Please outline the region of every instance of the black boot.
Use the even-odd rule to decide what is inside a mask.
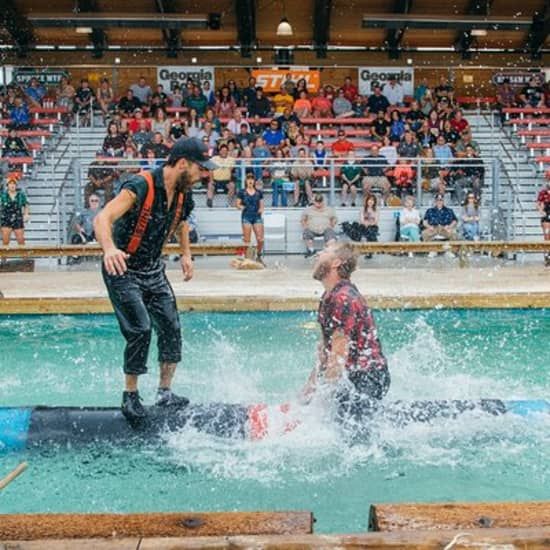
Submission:
[[[156,406],[167,407],[174,407],[181,408],[185,407],[189,404],[189,400],[185,397],[176,395],[168,388],[159,388],[157,392]]]
[[[123,392],[121,409],[122,413],[130,424],[138,424],[144,420],[147,416],[147,412],[143,405],[142,406],[141,398],[138,391],[132,392],[125,391]]]

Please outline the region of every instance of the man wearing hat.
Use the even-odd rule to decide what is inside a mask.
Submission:
[[[428,209],[425,214],[423,221],[424,229],[422,232],[422,237],[424,241],[442,240],[457,240],[456,228],[458,221],[454,211],[450,208],[445,206],[444,201],[444,195],[438,193],[435,197],[435,206]]]
[[[175,229],[179,230],[181,249],[181,265],[185,282],[190,280],[193,274],[187,218],[192,208],[186,205],[185,195],[201,177],[201,168],[215,169],[216,165],[209,158],[206,146],[194,138],[183,138],[175,142],[165,165],[147,173],[138,174],[123,183],[120,193],[96,216],[94,223],[95,235],[103,250],[103,277],[122,333],[126,341],[124,357],[125,388],[122,399],[122,412],[131,424],[137,425],[146,418],[147,413],[141,402],[138,391],[138,377],[147,372],[147,358],[153,325],[158,335],[158,357],[160,365],[160,378],[156,406],[185,406],[187,400],[174,394],[170,388],[177,364],[181,359],[181,333],[175,297],[165,274],[165,267],[161,259],[163,245]]]

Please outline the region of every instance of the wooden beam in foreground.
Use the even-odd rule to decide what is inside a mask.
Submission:
[[[91,244],[87,245],[51,245],[23,246],[14,248],[8,247],[0,247],[0,258],[29,258],[52,257],[75,256],[90,257],[102,255],[102,250],[98,244]],[[221,243],[203,244],[191,244],[191,251],[193,255],[235,255],[240,248],[244,247],[244,244],[240,242],[219,242]],[[166,254],[180,254],[180,248],[178,244],[169,244],[164,247],[163,252]]]
[[[284,535],[166,538],[80,539],[62,540],[4,541],[5,546],[0,542],[0,550],[78,550],[270,550],[357,550],[361,549],[376,550],[390,549],[395,550],[441,550],[448,547],[454,550],[501,548],[520,548],[524,550],[549,550],[550,529],[546,528],[530,529],[484,529],[457,531],[404,531],[388,533],[369,533],[354,535]]]
[[[513,502],[491,503],[457,503],[435,504],[376,504],[370,507],[369,526],[371,530],[384,532],[417,529],[463,529],[486,528],[521,528],[550,527],[550,501],[546,502]]]
[[[312,534],[313,516],[311,512],[208,512],[206,513],[155,513],[133,514],[24,514],[0,515],[0,540],[19,540],[130,537],[166,537],[251,535]]]

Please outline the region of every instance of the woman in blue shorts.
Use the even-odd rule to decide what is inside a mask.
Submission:
[[[264,231],[262,215],[264,210],[263,192],[255,188],[255,178],[253,173],[247,173],[245,180],[245,187],[238,192],[236,207],[241,210],[243,240],[247,249],[250,245],[252,229],[254,232],[257,243],[257,260],[261,261],[264,239]]]

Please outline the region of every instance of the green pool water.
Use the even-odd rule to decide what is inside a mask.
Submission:
[[[369,503],[390,501],[529,500],[550,498],[550,421],[547,417],[490,417],[471,414],[456,420],[400,427],[378,426],[368,444],[349,446],[323,417],[312,417],[293,433],[259,442],[226,441],[187,430],[169,436],[163,445],[128,448],[96,446],[83,449],[53,448],[0,455],[0,477],[24,459],[31,467],[0,495],[0,512],[103,512],[306,509],[315,512],[317,532],[365,531]],[[496,397],[506,399],[550,397],[550,310],[432,310],[375,312],[380,334],[393,376],[389,399],[434,399]],[[194,401],[261,402],[276,403],[292,399],[305,380],[312,365],[318,335],[312,313],[196,313],[183,315],[184,356],[174,388]],[[113,315],[91,316],[0,316],[0,406],[47,405],[118,405],[120,398],[122,341]],[[157,375],[154,345],[150,372],[140,383],[147,403],[153,399]]]

